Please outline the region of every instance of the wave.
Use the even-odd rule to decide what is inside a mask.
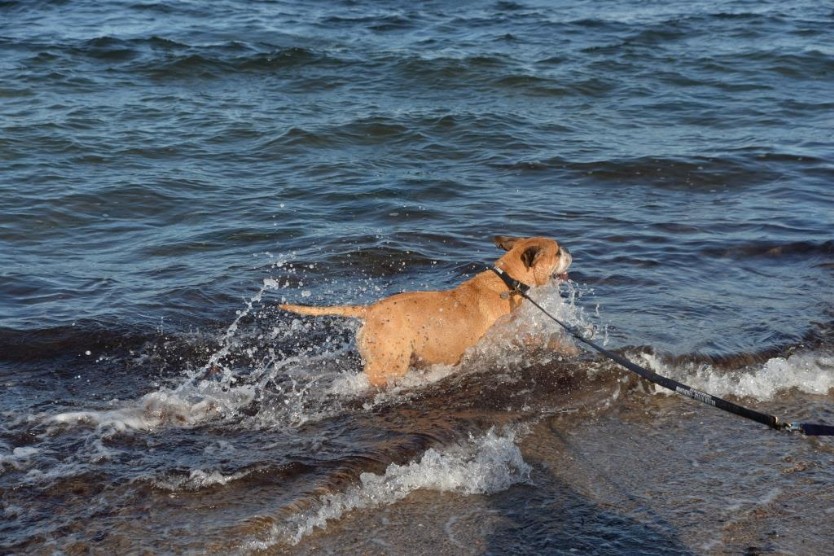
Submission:
[[[209,488],[228,485],[229,483],[243,479],[252,473],[253,470],[242,471],[236,473],[226,474],[216,470],[206,471],[202,469],[194,469],[189,471],[187,476],[180,476],[156,479],[151,482],[157,488],[173,492],[190,491],[197,491]]]
[[[643,157],[585,161],[554,157],[549,159],[524,161],[497,165],[510,170],[535,171],[558,170],[584,176],[591,176],[596,180],[604,182],[654,184],[659,187],[695,191],[708,188],[713,189],[716,185],[738,187],[752,186],[771,181],[782,175],[777,168],[772,170],[762,166],[751,154],[744,155],[740,154],[736,156],[718,157],[692,156],[686,157]]]
[[[515,441],[516,432],[511,430],[500,433],[491,428],[485,435],[470,438],[468,442],[438,450],[431,448],[424,453],[419,460],[404,465],[390,464],[383,474],[361,473],[358,483],[341,492],[323,495],[310,502],[311,508],[290,516],[282,524],[273,526],[264,539],[249,540],[243,547],[247,551],[268,549],[278,544],[297,544],[303,537],[352,511],[393,504],[419,489],[468,494],[490,494],[504,490],[515,484],[528,482],[532,467],[525,462]]]
[[[732,396],[738,398],[747,398],[762,402],[770,401],[792,390],[812,395],[828,396],[834,388],[834,357],[826,352],[800,352],[783,357],[772,357],[762,364],[728,371],[721,371],[708,364],[682,363],[671,365],[662,358],[652,354],[643,354],[639,357],[650,369],[662,375],[671,377],[697,389],[719,397]],[[669,394],[670,390],[653,386],[655,392]]]
[[[64,412],[45,417],[45,422],[49,425],[91,425],[110,434],[133,430],[152,431],[162,426],[193,427],[207,421],[235,414],[238,409],[251,403],[255,394],[252,388],[237,388],[231,391],[224,388],[209,388],[203,387],[197,399],[190,395],[180,395],[175,391],[159,391],[148,394],[138,400],[126,403],[123,407],[109,410],[88,410]]]
[[[218,47],[187,47],[161,57],[154,55],[137,55],[121,69],[128,74],[140,74],[156,81],[180,81],[186,79],[223,79],[235,74],[269,74],[295,68],[307,68],[324,64],[334,66],[349,66],[351,62],[335,59],[332,55],[307,48],[294,46],[280,47],[267,51],[253,51],[239,52],[238,43],[231,43]]]
[[[70,359],[85,355],[99,354],[107,352],[138,350],[159,338],[158,331],[138,327],[122,326],[115,322],[100,320],[81,320],[68,325],[37,329],[17,329],[0,327],[0,361],[19,362],[19,363],[51,360]]]
[[[817,259],[831,263],[834,258],[834,240],[820,242],[806,241],[799,241],[784,243],[776,243],[772,241],[761,241],[742,244],[708,248],[701,251],[704,255],[737,259],[772,258],[788,258]]]
[[[61,67],[81,65],[117,72],[123,77],[142,75],[155,80],[222,77],[237,73],[242,74],[270,73],[302,67],[323,66],[347,68],[354,63],[350,57],[340,57],[333,52],[292,44],[293,39],[288,37],[286,45],[270,43],[248,43],[235,40],[205,44],[191,44],[163,36],[153,36],[134,38],[122,38],[114,36],[105,36],[74,42],[29,43],[23,46],[36,53],[30,60],[38,65],[49,65],[56,70],[52,78],[63,75]]]

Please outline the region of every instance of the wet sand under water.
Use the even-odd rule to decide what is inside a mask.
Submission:
[[[765,430],[760,426],[678,397],[653,398],[648,405],[639,395],[602,416],[577,420],[569,413],[543,417],[518,442],[524,461],[533,466],[528,482],[491,495],[471,495],[421,490],[396,504],[354,512],[303,539],[296,547],[277,546],[266,553],[332,554],[532,554],[575,553],[614,554],[826,554],[831,548],[830,520],[834,514],[834,446],[829,442]],[[785,411],[804,401],[795,395],[779,404]]]

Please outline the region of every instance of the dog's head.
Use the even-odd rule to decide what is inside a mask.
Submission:
[[[572,261],[570,253],[567,248],[561,246],[554,240],[542,237],[519,238],[519,237],[497,236],[493,238],[496,245],[509,252],[499,259],[498,264],[514,278],[529,285],[541,286],[547,284],[552,278],[557,277],[563,279],[567,278],[566,272]]]

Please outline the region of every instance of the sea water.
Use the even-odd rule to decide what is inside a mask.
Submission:
[[[283,314],[277,303],[358,304],[403,291],[451,288],[499,257],[492,235],[545,235],[567,245],[575,257],[569,281],[534,291],[539,303],[604,346],[688,385],[783,418],[833,424],[834,222],[834,12],[825,2],[665,1],[289,2],[8,1],[0,6],[0,553],[371,553],[375,554],[718,553],[824,553],[831,548],[834,452],[830,441],[779,433],[656,388],[590,352],[576,356],[517,348],[516,335],[559,334],[559,328],[532,307],[523,307],[518,325],[495,332],[468,352],[461,365],[413,372],[383,392],[369,387],[355,343],[359,322]]]

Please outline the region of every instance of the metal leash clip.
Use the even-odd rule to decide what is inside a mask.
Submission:
[[[788,432],[804,432],[803,428],[800,423],[796,422],[791,422],[789,423],[785,423],[781,424],[781,429]]]

